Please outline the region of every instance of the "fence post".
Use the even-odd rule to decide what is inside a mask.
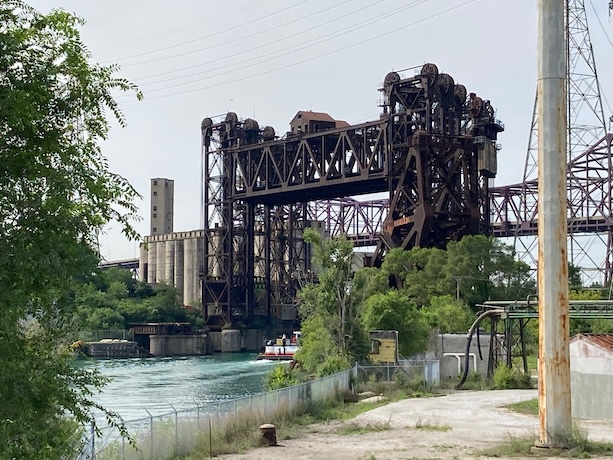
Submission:
[[[170,405],[173,410],[175,414],[175,440],[174,453],[176,456],[178,449],[178,415],[177,411],[171,403]]]
[[[197,430],[199,433],[200,429],[200,406],[197,406]]]
[[[92,421],[90,426],[91,444],[91,460],[95,460],[96,455],[95,448],[95,422]]]
[[[209,458],[212,458],[212,420],[213,419],[209,418]]]
[[[154,450],[153,441],[154,437],[153,432],[153,418],[150,412],[146,409],[144,410],[148,413],[150,420],[150,459],[154,458],[153,457]]]
[[[267,396],[268,392],[265,392],[264,395],[264,418],[266,418],[268,417],[267,404]]]

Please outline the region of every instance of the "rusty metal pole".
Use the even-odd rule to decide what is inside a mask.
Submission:
[[[537,30],[538,150],[538,269],[539,319],[539,417],[540,425],[538,446],[553,447],[563,445],[570,434],[572,425],[571,411],[569,345],[567,239],[566,134],[567,130],[566,87],[565,0],[537,0]]]

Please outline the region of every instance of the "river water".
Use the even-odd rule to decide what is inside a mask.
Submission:
[[[261,392],[264,375],[274,367],[275,363],[268,361],[256,361],[257,354],[248,353],[220,354],[196,357],[82,361],[78,364],[85,367],[95,366],[104,376],[112,378],[111,383],[105,386],[101,394],[96,395],[93,399],[104,407],[116,412],[126,421],[148,417],[147,410],[153,415],[171,412],[173,407],[178,410],[190,408]]]

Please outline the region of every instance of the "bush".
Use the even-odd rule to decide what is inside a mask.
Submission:
[[[492,376],[493,384],[494,389],[508,389],[512,387],[513,374],[513,370],[507,366],[502,364],[497,366]]]
[[[274,367],[272,371],[264,377],[264,390],[269,391],[291,386],[300,382],[299,378],[295,374],[287,365],[281,364]]]
[[[337,355],[327,357],[324,362],[317,367],[316,373],[320,377],[328,376],[347,369],[351,367],[347,358]]]
[[[501,364],[496,368],[492,377],[492,385],[494,389],[523,389],[532,388],[532,384],[530,379],[530,375],[519,372],[503,364]]]

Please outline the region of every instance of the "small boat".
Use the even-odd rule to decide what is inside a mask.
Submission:
[[[258,356],[256,360],[293,361],[294,354],[299,348],[299,343],[301,335],[300,331],[294,331],[291,337],[287,338],[285,334],[281,337],[274,340],[268,340],[266,345]]]

